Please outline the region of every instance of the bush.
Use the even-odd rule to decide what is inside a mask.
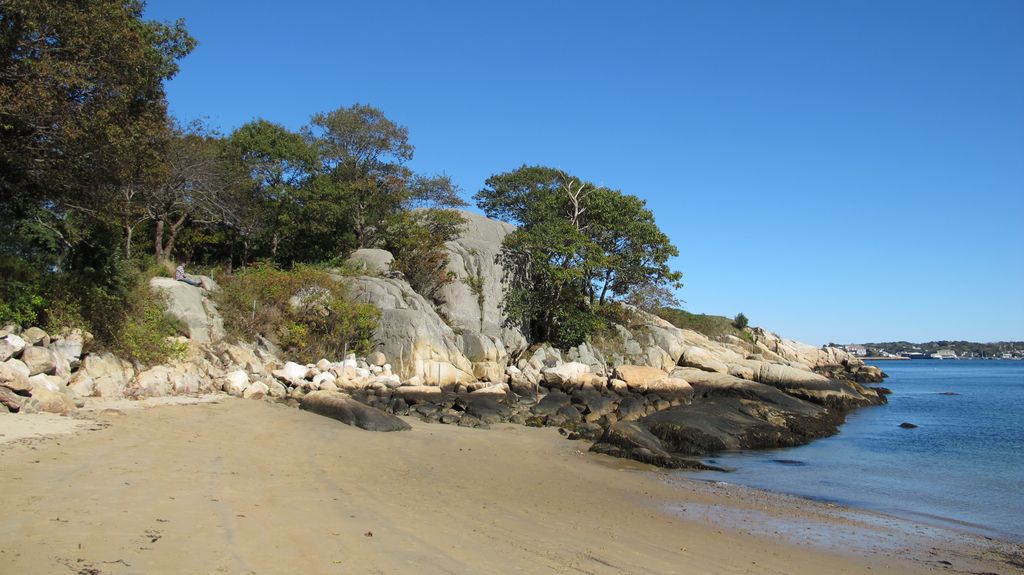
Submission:
[[[169,360],[182,357],[187,350],[187,344],[174,341],[173,337],[179,335],[178,321],[166,312],[166,305],[149,287],[149,277],[143,273],[142,280],[130,294],[125,303],[125,311],[119,329],[115,332],[113,346],[115,352],[135,363],[147,366],[165,362]]]
[[[741,330],[745,329],[748,325],[748,318],[741,312],[735,316],[733,322],[733,326],[737,329]]]
[[[298,361],[309,362],[322,358],[340,358],[345,351],[364,353],[370,350],[372,335],[378,323],[379,311],[372,305],[353,302],[343,284],[335,280],[324,270],[308,266],[298,266],[287,272],[267,263],[262,263],[244,269],[233,275],[223,275],[218,279],[221,287],[215,296],[227,330],[237,338],[252,340],[259,334],[281,347]]]

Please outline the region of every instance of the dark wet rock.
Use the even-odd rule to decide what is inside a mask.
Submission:
[[[353,425],[369,431],[399,431],[411,429],[409,424],[397,417],[380,410],[369,407],[342,393],[330,391],[315,391],[304,396],[300,401],[300,408],[306,410],[335,419],[349,425]]]
[[[468,395],[463,400],[465,403],[465,412],[478,418],[484,423],[488,425],[506,421],[511,417],[512,411],[509,407],[494,397],[484,395],[480,396]]]
[[[469,427],[473,428],[488,427],[478,418],[470,414],[463,414],[458,423],[459,427]]]
[[[626,458],[667,468],[680,468],[717,470],[721,469],[700,462],[675,455],[667,451],[660,440],[641,424],[634,422],[620,422],[607,429],[598,442],[591,447],[592,452]]]
[[[900,428],[907,429],[913,429],[918,428],[918,425],[908,422],[904,422],[899,425]]]
[[[531,411],[538,416],[548,416],[556,414],[559,410],[571,404],[571,399],[569,395],[559,390],[551,390]]]
[[[727,450],[790,447],[804,444],[815,438],[834,434],[842,416],[806,402],[795,409],[734,397],[716,397],[647,416],[638,422],[661,440],[667,451],[689,455],[700,455]]]
[[[450,413],[445,413],[440,416],[439,422],[443,424],[456,424],[460,422],[461,417],[458,415]]]
[[[625,398],[620,401],[617,407],[618,418],[623,421],[634,421],[639,419],[646,415],[645,410],[645,401],[641,396],[633,395]]]

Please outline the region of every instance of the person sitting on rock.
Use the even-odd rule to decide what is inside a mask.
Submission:
[[[202,287],[202,282],[197,280],[192,279],[186,274],[184,264],[181,264],[176,268],[175,273],[175,280],[183,282],[196,287]]]

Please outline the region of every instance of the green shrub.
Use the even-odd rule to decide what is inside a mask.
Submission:
[[[741,330],[745,329],[748,325],[748,318],[741,312],[736,315],[732,323],[735,328]]]
[[[143,276],[145,280],[132,291],[125,302],[125,312],[118,330],[114,335],[113,350],[134,363],[147,366],[165,362],[169,360],[182,357],[187,350],[187,344],[174,341],[173,337],[179,335],[179,328],[177,320],[166,312],[166,304],[149,287],[147,277]]]
[[[221,288],[215,296],[227,330],[238,338],[252,340],[259,334],[280,346],[290,355],[299,361],[308,362],[323,358],[340,358],[346,350],[362,354],[370,350],[372,335],[378,323],[379,312],[373,305],[352,302],[344,285],[334,279],[324,270],[309,266],[298,266],[286,272],[268,263],[262,263],[244,269],[232,275],[218,277]]]

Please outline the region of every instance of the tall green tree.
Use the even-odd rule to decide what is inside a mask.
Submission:
[[[0,282],[0,300],[12,301],[21,293],[35,293],[34,287],[59,274],[77,274],[97,278],[101,285],[124,256],[117,239],[140,221],[133,194],[151,180],[158,155],[155,136],[167,122],[163,83],[177,72],[177,60],[189,53],[195,44],[181,21],[170,24],[142,20],[143,2],[134,0],[92,0],[84,3],[61,0],[0,0],[0,277],[23,280]],[[130,200],[126,206],[120,199],[127,194]]]
[[[233,208],[227,222],[236,233],[242,245],[242,263],[247,262],[253,254],[280,261],[279,250],[298,229],[303,201],[303,190],[317,173],[318,156],[315,149],[300,135],[278,124],[261,119],[247,123],[235,130],[226,141],[225,153],[237,170],[238,179],[230,202]]]
[[[487,215],[519,224],[519,228],[506,238],[501,257],[512,276],[505,302],[508,317],[526,329],[534,339],[551,341],[561,346],[573,346],[583,341],[600,322],[595,312],[612,296],[623,296],[642,287],[676,287],[682,275],[668,268],[667,260],[679,253],[658,227],[642,199],[578,179],[560,170],[539,166],[524,166],[516,170],[492,176],[475,198]]]

